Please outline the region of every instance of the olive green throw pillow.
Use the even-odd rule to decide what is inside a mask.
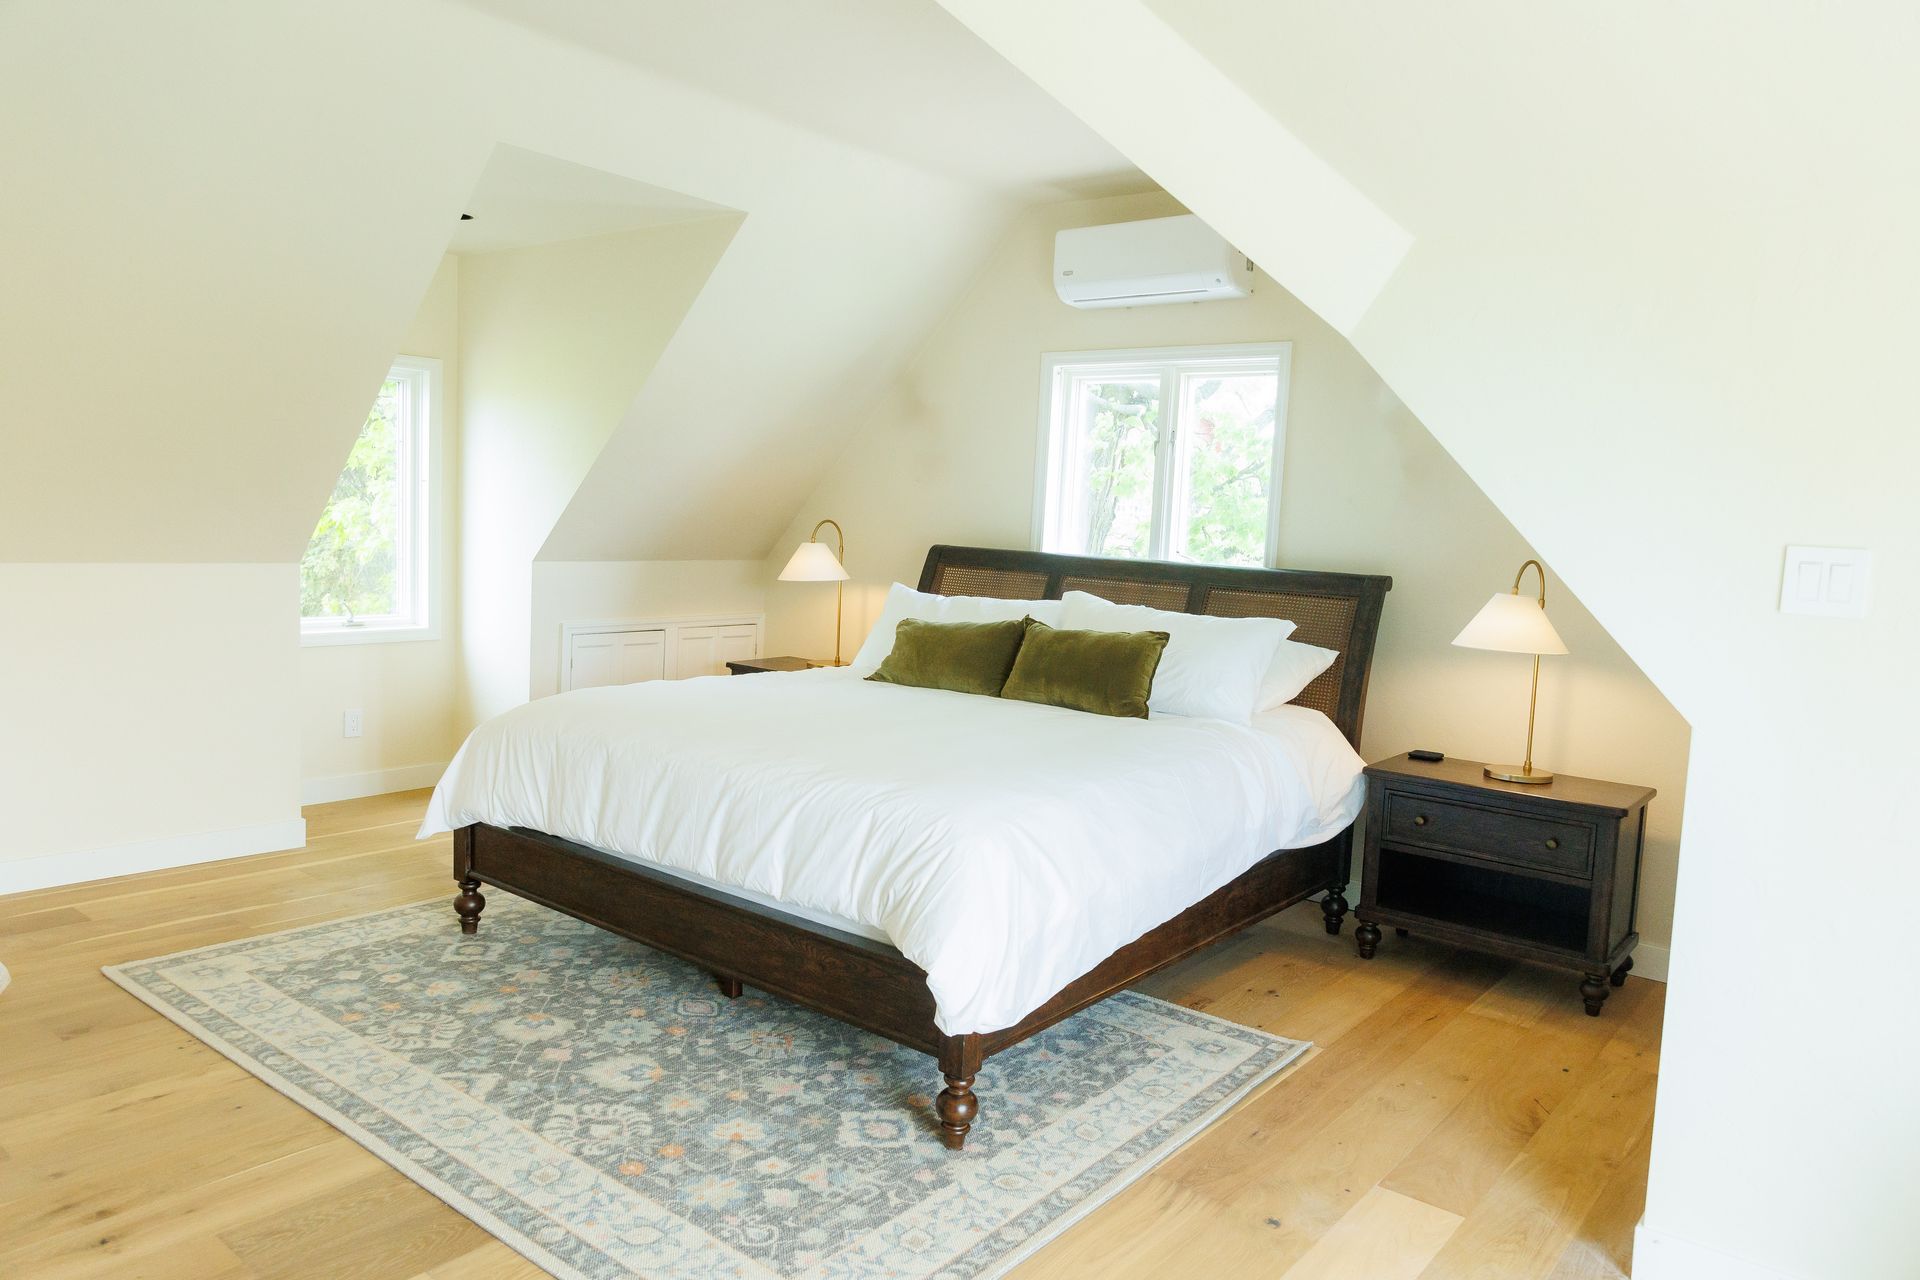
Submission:
[[[1057,629],[1028,618],[1026,635],[1000,696],[1116,717],[1146,718],[1154,676],[1170,636],[1166,631],[1112,632]]]
[[[910,618],[898,622],[894,647],[868,680],[893,684],[992,696],[999,694],[1013,665],[1029,621],[1025,619],[971,623],[936,623]]]

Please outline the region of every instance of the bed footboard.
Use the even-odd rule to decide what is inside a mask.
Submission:
[[[453,875],[461,890],[453,905],[463,933],[476,933],[486,903],[479,886],[489,884],[691,962],[713,974],[729,997],[750,985],[935,1057],[945,1084],[933,1104],[940,1138],[950,1149],[961,1149],[981,1107],[972,1087],[986,1057],[1027,1038],[1145,976],[1321,890],[1345,888],[1350,866],[1351,832],[1312,848],[1277,852],[1200,902],[1111,955],[1014,1026],[986,1034],[944,1035],[934,1023],[935,1006],[923,970],[888,945],[699,886],[544,833],[477,824],[454,831]]]

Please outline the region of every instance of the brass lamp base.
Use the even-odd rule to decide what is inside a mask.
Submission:
[[[1483,773],[1489,778],[1517,784],[1532,785],[1550,784],[1554,778],[1553,773],[1521,765],[1503,765],[1484,765]]]

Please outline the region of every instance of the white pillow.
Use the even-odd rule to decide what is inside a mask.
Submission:
[[[947,596],[923,593],[894,582],[878,619],[849,665],[850,672],[863,678],[876,672],[893,648],[899,621],[910,618],[939,623],[962,623],[1016,620],[1029,616],[1053,626],[1061,626],[1062,602],[1053,600],[1016,600],[985,597]]]
[[[1173,612],[1135,605],[1119,605],[1089,593],[1074,591],[1065,593],[1062,628],[1103,631],[1165,631],[1170,637],[1153,681],[1148,704],[1151,713],[1217,718],[1241,725],[1249,724],[1265,677],[1280,643],[1296,628],[1294,622],[1267,618],[1229,618]]]
[[[1256,710],[1267,711],[1291,702],[1316,678],[1331,667],[1339,655],[1337,651],[1318,647],[1285,638],[1278,646],[1263,681]]]

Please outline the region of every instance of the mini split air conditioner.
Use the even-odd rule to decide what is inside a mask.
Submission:
[[[1054,284],[1060,300],[1079,308],[1125,307],[1249,297],[1253,289],[1253,264],[1195,215],[1187,215],[1063,230],[1055,236]]]

